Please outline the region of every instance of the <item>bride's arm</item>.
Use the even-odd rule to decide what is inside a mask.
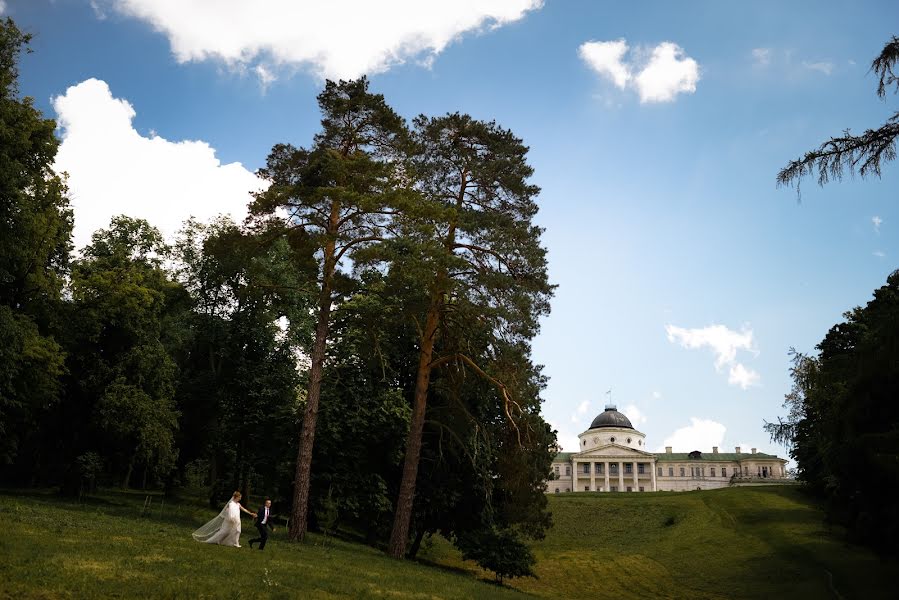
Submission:
[[[256,516],[256,513],[254,513],[246,509],[240,504],[238,502],[238,506],[240,510],[254,517]]]

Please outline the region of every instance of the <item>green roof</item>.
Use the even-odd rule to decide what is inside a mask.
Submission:
[[[664,453],[655,453],[657,462],[686,462],[699,460],[712,462],[717,461],[738,461],[750,459],[778,459],[777,455],[773,455],[762,453],[716,453],[702,453],[700,458],[691,458],[688,453]]]
[[[699,460],[712,462],[719,461],[725,461],[730,462],[751,459],[771,459],[784,460],[774,455],[759,453],[716,453],[702,453],[700,458],[690,458],[689,453],[654,453],[657,462],[686,462]],[[553,462],[570,462],[572,455],[577,454],[572,452],[559,452],[554,457]]]

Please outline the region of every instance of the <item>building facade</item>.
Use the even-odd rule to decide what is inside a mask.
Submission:
[[[697,450],[673,453],[671,446],[663,453],[653,453],[648,451],[644,434],[634,429],[628,418],[610,405],[594,419],[589,428],[578,436],[580,452],[560,452],[555,456],[552,467],[552,477],[547,483],[547,493],[557,493],[591,491],[610,492],[677,491],[718,488],[732,485],[749,485],[782,482],[786,479],[786,460],[773,455],[760,453],[754,448],[744,454],[738,446],[733,453],[721,453],[716,446],[708,453]]]

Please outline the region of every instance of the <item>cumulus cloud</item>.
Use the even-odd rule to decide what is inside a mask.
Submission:
[[[745,390],[749,387],[758,383],[760,378],[759,374],[753,370],[746,368],[742,363],[736,363],[729,368],[728,383],[731,385],[736,385]]]
[[[624,39],[614,41],[591,41],[583,43],[579,48],[579,55],[589,67],[602,77],[609,80],[620,89],[632,87],[637,90],[641,103],[672,102],[679,93],[694,93],[700,76],[698,62],[686,55],[681,47],[671,42],[661,42],[647,53],[639,49],[634,55],[648,54],[649,59],[640,63],[634,56],[628,61],[624,59],[630,48]]]
[[[181,62],[217,59],[229,64],[246,64],[261,60],[270,61],[275,65],[306,65],[322,77],[349,78],[381,72],[410,60],[425,63],[465,33],[489,30],[520,20],[529,12],[541,8],[543,0],[444,0],[423,2],[419,0],[332,0],[328,2],[299,2],[295,0],[222,0],[201,2],[180,0],[102,0],[121,14],[146,21],[167,37],[177,60]]]
[[[880,228],[883,222],[882,218],[878,216],[875,216],[871,219],[875,232],[879,234],[880,232]]]
[[[737,351],[740,350],[758,354],[754,347],[752,330],[744,327],[742,331],[738,332],[731,330],[723,325],[713,325],[703,328],[686,329],[669,324],[665,327],[668,339],[671,343],[676,343],[687,349],[709,348],[715,355],[715,369],[721,371],[724,367],[728,367],[728,384],[740,386],[744,390],[760,381],[760,375],[755,371],[736,361]]]
[[[886,253],[880,250],[878,250],[873,252],[873,255],[879,258],[884,258],[886,257]]]
[[[67,89],[64,95],[52,99],[62,139],[54,167],[57,172],[66,172],[75,212],[75,245],[79,248],[89,242],[93,231],[108,226],[111,216],[122,214],[146,219],[170,238],[180,227],[190,215],[205,220],[220,214],[229,214],[238,221],[245,216],[250,192],[264,189],[268,184],[238,163],[222,164],[215,154],[215,149],[202,141],[170,141],[158,136],[144,137],[132,127],[135,109],[127,100],[115,98],[104,80],[90,79]]]
[[[631,421],[632,425],[636,428],[646,423],[647,419],[646,415],[634,404],[630,404],[623,407],[620,412],[622,412]]]
[[[666,446],[672,447],[674,452],[686,452],[697,450],[704,452],[710,452],[712,447],[717,446],[721,447],[726,430],[724,425],[713,420],[691,417],[689,425],[676,429],[672,434],[665,438],[663,444],[655,451],[662,452]]]
[[[630,67],[623,62],[623,58],[628,49],[626,41],[621,39],[616,41],[603,42],[597,41],[586,42],[579,47],[579,56],[594,70],[600,75],[608,78],[618,87],[623,89],[631,79]]]

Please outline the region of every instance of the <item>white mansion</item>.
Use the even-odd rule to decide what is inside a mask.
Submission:
[[[738,446],[733,453],[722,453],[714,446],[709,454],[696,450],[684,453],[675,453],[670,446],[657,455],[646,450],[645,434],[634,429],[628,418],[610,405],[592,421],[589,429],[579,435],[581,452],[560,452],[554,457],[552,477],[547,483],[547,493],[560,493],[576,491],[626,492],[637,491],[680,491],[726,487],[731,484],[742,484],[764,482],[774,483],[785,478],[786,460],[773,455],[758,453],[754,447],[750,453],[742,453]]]

